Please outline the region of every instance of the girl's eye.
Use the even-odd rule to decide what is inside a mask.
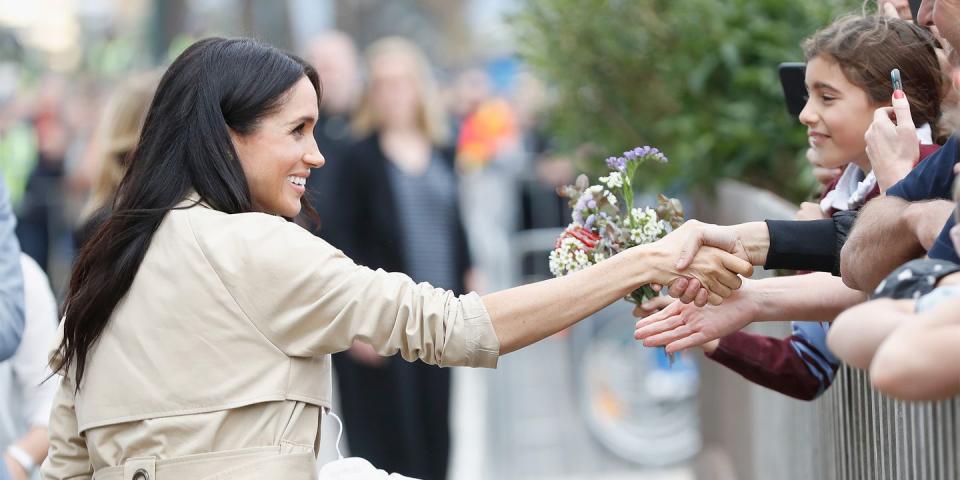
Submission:
[[[822,95],[822,100],[826,103],[828,103],[834,101],[836,98],[832,96],[828,95]]]

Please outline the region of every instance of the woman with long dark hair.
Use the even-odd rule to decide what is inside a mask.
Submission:
[[[573,275],[479,297],[475,293],[459,296],[398,274],[358,266],[340,252],[289,220],[300,213],[306,177],[324,162],[311,133],[318,115],[319,78],[303,60],[252,40],[212,38],[196,42],[172,63],[160,82],[110,216],[81,251],[70,281],[59,348],[51,364],[63,377],[50,420],[51,450],[43,469],[44,478],[151,479],[306,479],[315,477],[321,413],[330,406],[330,354],[347,349],[356,339],[374,346],[379,353],[446,366],[495,367],[498,356],[530,344],[575,323],[640,286],[651,283],[668,284],[681,274],[674,267],[685,239],[695,228],[682,228],[659,242],[631,249]],[[699,279],[719,300],[741,284],[738,276],[752,269],[746,261],[726,252],[706,248],[682,275]]]

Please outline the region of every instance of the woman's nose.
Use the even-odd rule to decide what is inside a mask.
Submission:
[[[325,163],[325,159],[323,155],[317,150],[304,154],[303,161],[306,163],[312,168],[318,168],[322,167]]]

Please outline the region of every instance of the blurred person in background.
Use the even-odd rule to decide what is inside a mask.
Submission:
[[[335,234],[334,244],[361,265],[406,273],[417,282],[424,282],[459,293],[466,291],[465,278],[471,265],[466,237],[459,212],[458,185],[453,168],[446,120],[431,68],[420,49],[407,40],[394,37],[378,41],[365,53],[369,82],[352,121],[360,140],[343,160],[350,166],[339,170],[335,198],[342,211],[335,224],[326,223]],[[397,357],[382,358],[368,345],[358,342],[348,351],[334,356],[350,451],[383,469],[427,480],[441,480],[446,477],[450,447],[449,419],[451,371],[420,363],[408,363]]]
[[[72,137],[65,115],[64,107],[67,97],[67,86],[64,79],[50,75],[42,81],[31,115],[36,134],[37,146],[37,158],[28,180],[18,215],[17,235],[23,251],[32,257],[45,271],[49,271],[50,254],[60,232],[63,221],[62,214],[64,208],[63,195],[63,184],[66,154]]]
[[[491,78],[482,68],[469,68],[457,74],[452,81],[442,92],[446,108],[449,115],[448,120],[451,127],[451,138],[455,140],[460,136],[460,129],[466,118],[474,112],[486,101],[492,96]]]
[[[464,224],[471,240],[471,249],[479,274],[475,278],[480,289],[490,291],[509,287],[514,281],[510,237],[519,222],[518,178],[525,169],[529,157],[523,149],[516,115],[513,106],[502,96],[490,96],[484,99],[466,99],[479,101],[460,123],[456,144],[456,169],[461,178]]]
[[[52,402],[58,386],[58,378],[49,378],[50,371],[47,365],[49,349],[56,339],[57,305],[47,277],[37,264],[25,254],[20,254],[20,264],[23,272],[25,321],[22,342],[12,358],[0,363],[0,447],[10,480],[24,480],[37,477],[36,467],[45,459],[49,446],[47,428]]]
[[[109,215],[120,182],[126,172],[130,156],[139,141],[141,129],[161,76],[156,72],[146,72],[124,80],[109,98],[104,108],[89,147],[88,156],[95,172],[89,197],[80,215],[79,223],[74,233],[74,241],[76,249],[80,249]]]
[[[311,40],[306,50],[306,58],[317,71],[322,83],[322,101],[320,107],[320,116],[314,130],[314,135],[320,150],[324,155],[326,162],[323,169],[315,170],[307,180],[307,193],[319,216],[319,225],[309,225],[309,219],[303,218],[310,230],[332,243],[338,243],[337,233],[324,226],[340,223],[336,218],[342,211],[342,205],[333,194],[336,189],[334,184],[339,177],[341,169],[346,168],[345,158],[348,150],[355,140],[350,127],[353,111],[356,107],[361,86],[358,54],[353,40],[341,31],[328,31]]]

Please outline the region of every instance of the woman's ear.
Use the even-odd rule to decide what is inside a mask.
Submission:
[[[228,132],[234,145],[241,145],[244,141],[244,136],[239,133],[232,128],[228,127]]]

